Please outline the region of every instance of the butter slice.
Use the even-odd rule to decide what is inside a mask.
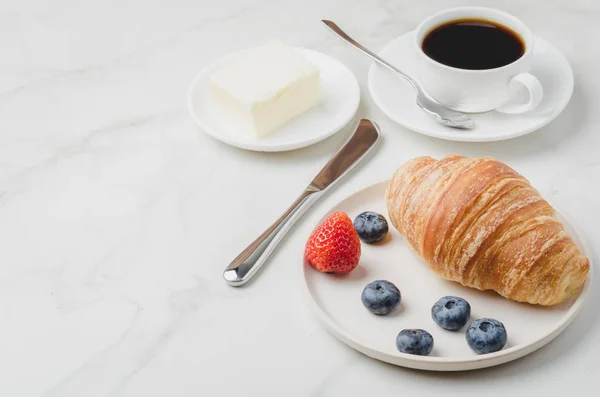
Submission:
[[[246,51],[224,68],[211,76],[211,88],[212,100],[221,115],[231,120],[244,132],[258,138],[264,137],[296,117],[318,104],[319,100],[319,71],[317,67],[292,48],[276,40]]]

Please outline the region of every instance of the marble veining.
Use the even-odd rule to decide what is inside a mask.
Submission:
[[[511,364],[474,373],[438,374],[407,370],[376,362],[344,346],[319,326],[305,307],[298,286],[298,267],[304,241],[325,209],[358,188],[391,175],[402,162],[417,155],[441,156],[452,153],[495,156],[522,172],[558,208],[566,210],[584,232],[593,251],[600,240],[599,179],[600,78],[597,72],[600,55],[592,45],[600,39],[597,23],[600,6],[595,0],[476,1],[468,3],[495,6],[518,15],[538,34],[562,50],[574,69],[576,85],[572,102],[556,121],[537,132],[512,141],[482,144],[465,144],[436,140],[407,131],[387,119],[375,106],[365,85],[369,61],[324,30],[319,19],[332,19],[362,42],[376,51],[395,37],[414,28],[422,18],[442,8],[463,4],[459,1],[355,0],[198,0],[107,2],[8,0],[0,10],[0,324],[0,397],[195,396],[467,395],[478,390],[488,395],[579,394],[598,386],[600,362],[598,287],[573,325],[547,348]],[[186,91],[196,73],[214,59],[272,38],[326,52],[346,64],[358,78],[363,93],[359,115],[379,122],[384,136],[380,146],[300,222],[256,280],[241,290],[228,287],[221,279],[222,268],[281,213],[346,138],[350,127],[315,146],[287,153],[261,154],[234,149],[199,132],[186,111]]]

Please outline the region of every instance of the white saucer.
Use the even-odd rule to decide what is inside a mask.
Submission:
[[[544,96],[540,105],[532,111],[521,115],[507,115],[495,111],[472,115],[476,125],[475,129],[468,131],[457,130],[442,126],[416,106],[414,90],[401,78],[381,66],[374,63],[370,67],[368,81],[369,89],[375,102],[387,116],[399,124],[416,132],[438,138],[459,141],[493,141],[509,139],[524,135],[540,128],[552,121],[562,112],[571,98],[574,82],[572,70],[566,58],[553,46],[541,38],[536,37],[533,52],[532,72],[540,81],[544,90]],[[412,77],[418,79],[416,68],[416,57],[413,31],[398,38],[386,45],[379,55]]]
[[[351,121],[358,108],[360,100],[360,90],[357,80],[350,70],[338,61],[324,54],[309,49],[295,48],[318,67],[320,71],[321,102],[317,107],[308,111],[263,139],[255,139],[243,134],[231,123],[218,117],[212,106],[209,87],[209,80],[212,73],[235,57],[242,53],[237,53],[217,61],[203,69],[196,77],[188,93],[188,108],[194,120],[206,133],[219,140],[230,145],[249,150],[270,152],[292,150],[308,146],[318,142],[334,134]]]
[[[561,333],[571,322],[579,311],[591,285],[592,273],[591,269],[583,289],[574,297],[560,305],[545,307],[510,301],[491,291],[484,292],[462,286],[439,277],[412,252],[401,236],[390,224],[390,231],[384,242],[376,245],[362,244],[362,253],[359,266],[345,277],[321,273],[305,262],[301,272],[302,289],[311,309],[326,329],[347,345],[373,358],[396,365],[424,370],[447,371],[469,370],[493,366],[512,361],[539,349]],[[505,324],[508,335],[507,344],[502,351],[478,356],[470,350],[465,339],[465,328],[455,332],[443,330],[432,321],[430,311],[432,305],[440,298],[447,295],[464,297],[472,307],[471,321],[483,317],[493,317]],[[365,284],[378,279],[386,279],[396,284],[401,291],[402,300],[398,309],[388,316],[375,316],[362,306],[360,296]],[[387,216],[384,200],[384,193],[389,181],[385,181],[365,188],[351,195],[327,211],[327,215],[335,211],[345,211],[352,219],[363,211],[376,211]],[[404,328],[422,328],[431,333],[434,339],[434,349],[428,357],[399,353],[395,346],[395,337]],[[584,254],[591,258],[590,252],[571,223],[561,218],[567,231],[581,248]]]

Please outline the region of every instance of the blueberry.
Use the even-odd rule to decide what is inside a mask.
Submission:
[[[466,335],[467,342],[473,351],[479,354],[483,354],[495,352],[501,350],[505,345],[507,341],[507,333],[503,324],[497,320],[490,318],[482,318],[474,321],[467,330]]]
[[[447,296],[438,300],[433,306],[431,310],[431,316],[435,323],[447,330],[457,330],[463,327],[469,321],[471,309],[469,303],[463,298],[452,296]]]
[[[426,331],[421,329],[405,329],[399,333],[396,339],[396,346],[399,351],[403,353],[425,356],[430,354],[433,348],[434,341],[432,335]]]
[[[379,315],[385,315],[390,313],[400,304],[401,298],[401,294],[398,288],[391,282],[384,280],[377,280],[368,284],[363,290],[361,296],[361,300],[364,306],[373,313]]]
[[[353,224],[361,240],[367,243],[374,243],[383,240],[389,231],[388,224],[384,216],[375,212],[368,211],[360,214],[355,218]]]

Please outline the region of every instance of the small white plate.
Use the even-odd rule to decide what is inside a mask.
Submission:
[[[583,288],[578,295],[563,303],[552,307],[538,306],[510,301],[491,291],[484,292],[462,286],[439,277],[412,252],[401,236],[390,223],[390,231],[384,242],[374,245],[362,244],[362,253],[359,266],[346,276],[339,276],[320,273],[305,262],[303,266],[301,281],[310,308],[324,326],[339,339],[353,348],[373,358],[396,365],[424,370],[447,371],[469,370],[493,366],[517,359],[538,349],[560,334],[571,322],[579,311],[591,284],[591,271]],[[507,344],[502,351],[478,356],[471,351],[465,340],[465,328],[455,332],[443,330],[432,321],[430,311],[432,305],[440,298],[447,295],[463,296],[470,304],[472,309],[471,321],[483,317],[492,317],[504,323],[508,334]],[[396,284],[401,291],[402,299],[399,308],[387,316],[375,316],[362,306],[360,296],[365,284],[378,279],[386,279]],[[336,205],[327,212],[344,211],[352,218],[367,210],[387,214],[384,201],[384,193],[389,181],[385,181],[358,191]],[[421,328],[431,333],[434,339],[434,348],[430,356],[417,356],[398,352],[395,346],[395,337],[404,328]],[[589,251],[572,225],[561,218],[567,230],[586,255],[591,258]]]
[[[494,111],[472,115],[476,125],[475,129],[466,131],[458,130],[442,126],[420,109],[415,102],[415,93],[411,86],[392,72],[374,63],[370,67],[368,79],[369,90],[375,102],[387,116],[402,126],[422,134],[447,140],[480,142],[504,140],[524,135],[540,128],[552,121],[564,110],[572,95],[574,84],[573,73],[567,60],[555,47],[539,37],[535,37],[533,56],[532,72],[540,81],[544,90],[544,97],[539,106],[532,111],[519,115],[504,114]],[[413,31],[398,38],[386,45],[379,55],[418,81]]]
[[[229,121],[222,118],[213,110],[209,86],[210,76],[217,70],[222,67],[235,57],[240,56],[243,52],[236,53],[217,61],[203,69],[196,77],[188,93],[188,108],[195,122],[207,133],[216,139],[233,146],[249,150],[271,152],[292,150],[308,146],[318,142],[334,134],[351,121],[358,108],[360,100],[360,90],[357,80],[350,70],[338,61],[328,56],[313,50],[296,48],[299,52],[320,69],[320,84],[321,100],[318,106],[301,115],[264,138],[256,139],[243,134]]]

